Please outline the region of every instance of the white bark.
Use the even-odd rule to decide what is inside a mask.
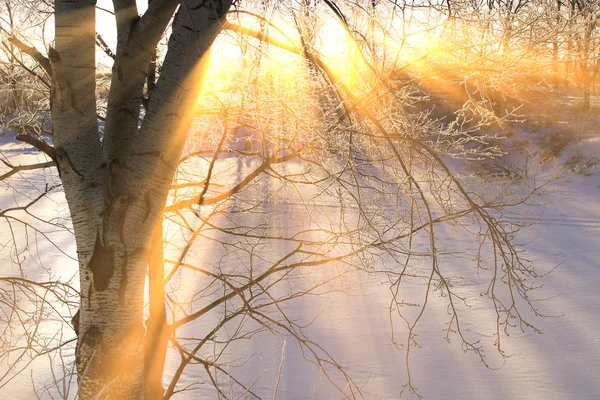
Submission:
[[[106,119],[106,129],[102,148],[98,135],[95,102],[94,0],[56,0],[56,51],[50,51],[53,71],[52,116],[57,159],[75,229],[80,265],[81,300],[77,354],[80,398],[142,398],[144,390],[143,293],[151,237],[169,188],[194,112],[193,105],[204,69],[202,61],[220,29],[231,1],[186,1],[176,16],[162,73],[150,100],[150,107],[142,127],[138,132],[138,119],[145,75],[155,46],[179,2],[171,0],[154,0],[143,17],[138,18],[134,0],[114,0],[117,11],[118,45]]]

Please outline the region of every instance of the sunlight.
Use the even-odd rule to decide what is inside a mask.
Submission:
[[[37,397],[69,398],[115,385],[172,396],[188,390],[194,398],[386,398],[405,394],[433,398],[543,397],[551,392],[564,399],[579,389],[585,395],[598,391],[591,372],[600,354],[592,350],[598,330],[586,304],[595,304],[593,245],[574,240],[545,251],[569,237],[592,237],[600,224],[590,220],[590,202],[597,197],[598,107],[600,28],[589,31],[584,14],[548,3],[514,12],[453,2],[441,8],[421,3],[335,1],[183,2],[97,0],[97,7],[63,0],[55,4],[6,1],[0,5],[0,165],[2,231],[0,293],[8,329],[0,330],[0,359],[11,371],[0,373],[0,387],[18,395],[31,378]],[[123,13],[118,53],[114,7],[134,7],[136,13]],[[546,195],[552,184],[575,197],[559,204]],[[47,354],[56,371],[29,363]],[[56,297],[61,306],[51,310],[37,293]],[[546,274],[569,255],[568,272]],[[551,218],[530,226],[539,208],[544,207]],[[573,98],[582,91],[588,102],[575,111]],[[566,318],[540,320],[539,315],[566,314]],[[15,285],[33,293],[20,300]],[[480,372],[476,363],[504,370]],[[552,239],[534,243],[529,238],[546,235]],[[280,340],[292,342],[284,355]],[[430,376],[441,377],[435,385],[426,384]],[[525,257],[521,243],[534,252]],[[533,335],[552,328],[552,335]]]
[[[324,62],[331,70],[336,80],[343,84],[353,91],[367,91],[373,82],[370,82],[371,73],[366,65],[363,52],[352,37],[339,19],[331,17],[325,20],[317,35],[320,39],[316,46],[317,50],[322,56]]]
[[[212,47],[210,51],[210,61],[206,72],[207,78],[205,83],[201,90],[200,96],[211,94],[216,94],[227,90],[231,87],[231,83],[235,74],[239,69],[243,60],[241,50],[238,44],[230,37],[226,35],[219,35]]]
[[[343,85],[357,95],[368,91],[376,80],[366,63],[365,55],[338,18],[328,17],[315,34],[315,51],[320,61],[329,69],[333,81]],[[221,34],[212,46],[210,64],[206,74],[208,78],[201,94],[202,97],[226,92],[232,89],[232,83],[252,57],[256,57],[258,42],[240,35]],[[302,56],[281,48],[263,43],[260,47],[258,81],[254,83],[260,86],[266,85],[273,90],[291,91],[297,96],[307,95],[301,93],[306,85],[301,79],[308,79],[309,71]],[[293,24],[281,18],[274,17],[273,25],[275,29],[266,26],[266,34],[273,39],[294,46],[298,49],[302,48],[297,29]],[[247,16],[242,16],[239,21],[245,28],[260,32],[260,24]]]

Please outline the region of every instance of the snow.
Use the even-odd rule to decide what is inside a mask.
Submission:
[[[510,336],[501,338],[510,358],[502,359],[492,351],[494,315],[486,302],[476,300],[482,289],[476,275],[455,283],[460,290],[474,294],[463,330],[471,337],[477,337],[487,345],[490,369],[484,367],[475,355],[463,352],[456,337],[449,345],[444,339],[444,321],[448,318],[444,303],[433,298],[418,328],[418,347],[412,348],[410,357],[411,377],[420,395],[427,399],[600,399],[600,293],[598,289],[600,282],[600,173],[596,167],[600,153],[600,136],[587,129],[564,148],[553,162],[578,172],[554,183],[550,201],[545,205],[539,221],[521,231],[517,240],[525,245],[528,259],[534,259],[542,271],[551,273],[542,279],[543,287],[535,292],[540,313],[548,316],[531,321],[544,332],[510,330]],[[323,296],[307,296],[290,302],[287,313],[301,323],[313,322],[306,329],[307,334],[331,354],[360,387],[365,399],[397,399],[407,380],[405,352],[392,345],[388,307],[390,300],[389,284],[380,277],[355,271],[348,273],[335,284],[344,292],[333,292]],[[272,398],[282,358],[283,362],[278,391],[280,399],[325,399],[344,398],[313,363],[304,358],[300,346],[289,336],[262,332],[248,339],[234,342],[227,350],[226,355],[237,378],[248,384],[256,380],[251,389],[266,398]],[[38,387],[52,380],[47,358],[42,358],[34,362],[25,372],[0,389],[3,398],[23,398],[33,396],[32,378]],[[76,273],[76,263],[67,259],[45,241],[40,241],[44,263],[27,272],[30,278],[57,277],[70,280]],[[0,194],[0,210],[27,199],[27,184],[41,187],[56,180],[55,169],[45,170],[42,176],[27,172],[13,181],[22,194],[14,197],[12,188],[4,187]],[[216,398],[214,390],[200,368],[190,368],[181,380],[181,386],[197,385],[195,391],[176,395],[179,399]],[[0,151],[17,163],[41,162],[46,159],[6,136],[0,136]],[[50,230],[40,223],[40,230],[52,235],[62,251],[74,256],[73,239],[68,230]],[[21,273],[8,246],[0,250],[0,276],[19,276]],[[58,191],[37,207],[46,213],[66,218],[64,199]],[[530,155],[540,151],[540,139],[549,129],[541,129],[537,133],[521,132],[510,140],[521,143],[527,138]],[[442,233],[449,247],[468,244],[467,239],[448,229]],[[280,220],[296,214],[295,204],[288,204],[272,213],[271,218]],[[205,248],[196,250],[217,262],[220,258],[218,244],[204,244]],[[166,378],[172,375],[180,360],[177,352],[169,352]],[[0,223],[0,240],[3,245],[10,240],[9,226],[3,219]],[[445,259],[442,267],[461,272],[460,259]],[[348,394],[349,390],[340,374],[330,370],[333,381]],[[305,275],[306,280],[318,280],[330,276],[328,270]],[[198,335],[199,325],[192,325],[181,332]],[[48,332],[60,325],[60,321],[50,321]],[[64,338],[70,338],[73,334],[65,327]],[[403,398],[415,398],[411,393],[405,392]],[[71,348],[66,360],[73,360]],[[539,169],[551,168],[549,163]],[[282,357],[284,339],[287,343]]]

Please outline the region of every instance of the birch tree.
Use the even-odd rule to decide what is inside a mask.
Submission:
[[[231,1],[188,1],[176,11],[180,3],[172,0],[154,0],[140,18],[134,0],[114,1],[118,40],[109,95],[104,134],[101,142],[98,130],[95,93],[96,84],[95,67],[96,46],[95,0],[60,1],[55,2],[55,47],[49,51],[52,75],[51,101],[54,147],[50,155],[58,166],[72,217],[80,266],[80,290],[82,295],[78,326],[77,368],[79,376],[79,397],[83,399],[99,396],[126,399],[142,399],[144,390],[143,349],[143,293],[150,242],[170,185],[191,119],[194,96],[201,81],[206,54],[221,27]],[[159,40],[174,13],[175,17],[161,76],[150,96],[143,126],[138,131],[138,120],[147,72]]]

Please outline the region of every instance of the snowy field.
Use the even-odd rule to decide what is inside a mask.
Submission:
[[[532,320],[544,333],[511,331],[510,337],[502,338],[509,357],[503,360],[488,346],[490,369],[485,368],[475,355],[463,352],[457,342],[445,343],[441,320],[447,318],[444,304],[431,303],[418,330],[419,347],[412,350],[410,360],[412,382],[425,399],[600,399],[600,198],[600,172],[593,165],[587,171],[558,180],[552,189],[551,200],[535,215],[541,215],[539,222],[522,230],[517,242],[526,243],[527,257],[536,261],[542,271],[555,270],[539,282],[544,285],[534,293],[545,300],[535,303],[546,317]],[[357,272],[347,274],[339,284],[345,291],[317,297],[304,297],[291,302],[287,314],[304,323],[312,322],[307,330],[311,337],[330,353],[361,388],[365,399],[397,399],[407,379],[405,354],[391,343],[389,313],[390,292],[387,283],[381,277]],[[228,350],[227,356],[238,379],[252,385],[252,390],[266,398],[273,398],[273,388],[278,385],[278,398],[295,400],[345,398],[314,364],[304,358],[301,349],[294,340],[264,332],[245,340],[236,342]],[[76,263],[60,253],[75,254],[72,236],[61,231],[44,233],[53,237],[59,248],[40,248],[43,260],[26,260],[36,268],[26,271],[29,278],[44,279],[50,273],[54,278],[70,279],[76,275]],[[35,398],[35,388],[54,380],[46,357],[26,367],[19,376],[0,389],[0,399]],[[13,188],[4,186],[0,196],[0,212],[25,193],[29,185],[43,186],[57,182],[53,170],[46,169],[42,177],[23,172]],[[471,317],[462,328],[471,335],[480,335],[482,342],[491,342],[490,327],[494,322],[486,303],[471,303]],[[586,137],[570,145],[560,156],[563,164],[579,153],[589,160],[600,153],[599,137]],[[217,398],[211,384],[190,370],[181,380],[181,385],[197,385],[195,391],[174,396],[182,399]],[[6,155],[19,154],[18,162],[23,164],[42,161],[37,154],[4,136],[0,140],[0,151]],[[51,215],[68,216],[64,199],[59,190],[35,206]],[[15,259],[8,248],[0,249],[0,276],[21,276],[19,266],[9,261]],[[14,228],[2,219],[0,223],[1,244],[7,243]],[[171,376],[179,361],[179,355],[172,351],[169,355],[166,376]],[[467,278],[463,283],[465,291],[482,292],[481,288]],[[466,241],[449,230],[443,236],[448,243]],[[348,394],[344,381],[334,376],[333,380]],[[295,213],[292,204],[280,212],[288,215]],[[454,265],[446,263],[443,267],[460,269],[459,261]],[[41,327],[52,332],[53,320]],[[219,250],[210,246],[202,251],[208,254]],[[73,337],[75,333],[64,331],[64,340]],[[66,360],[72,360],[72,348],[66,352]],[[411,393],[406,392],[403,398],[415,398]],[[5,365],[0,365],[0,376],[4,374]],[[49,394],[41,392],[41,398],[49,398]],[[323,277],[305,276],[309,280]],[[282,217],[274,211],[273,218]]]
[[[487,369],[473,354],[463,352],[456,340],[449,344],[444,340],[441,321],[447,320],[445,303],[431,303],[418,330],[420,347],[413,351],[410,361],[411,373],[420,395],[428,399],[600,399],[600,382],[597,378],[600,364],[600,248],[597,244],[600,230],[600,183],[599,175],[574,176],[556,184],[552,195],[553,201],[545,206],[539,222],[521,232],[518,242],[527,243],[528,258],[536,260],[541,271],[555,270],[541,281],[544,286],[534,293],[545,300],[536,303],[541,313],[549,317],[531,320],[543,333],[512,331],[509,337],[503,338],[503,344],[510,357],[502,360],[489,345],[488,354],[491,369]],[[398,399],[407,378],[404,354],[391,343],[389,313],[390,292],[388,282],[379,277],[357,272],[343,278],[348,293],[329,294],[326,298],[302,298],[293,303],[287,314],[307,323],[319,315],[308,329],[309,334],[330,353],[362,389],[365,399]],[[228,349],[232,360],[249,360],[239,368],[239,376],[247,383],[260,377],[252,389],[270,399],[276,384],[282,356],[283,339],[266,333]],[[280,399],[327,399],[344,398],[320,373],[317,367],[304,359],[300,348],[293,339],[287,339],[279,388]],[[470,334],[481,335],[482,342],[491,342],[490,328],[494,322],[488,303],[472,302],[468,322],[463,328]],[[214,397],[214,390],[206,385],[198,390],[207,398]],[[468,279],[464,282],[465,289],[476,293],[485,289],[475,284],[470,288]],[[464,239],[447,232],[447,240],[456,242]],[[197,383],[192,372],[185,380],[190,384]],[[461,269],[459,265],[444,264],[445,268]],[[182,398],[196,399],[199,394],[191,394]],[[402,398],[416,398],[407,391]],[[179,357],[173,354],[173,363]],[[289,207],[285,212],[294,213]]]

